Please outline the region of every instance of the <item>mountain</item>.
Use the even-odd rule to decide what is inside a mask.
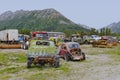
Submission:
[[[107,26],[106,27],[110,28],[113,33],[120,33],[120,22],[115,23],[115,22]]]
[[[88,26],[83,24],[78,24],[81,26],[86,29],[90,30],[92,28]]]
[[[42,31],[40,30],[49,31],[61,31],[65,32],[67,31],[74,32],[84,30],[88,31],[89,30],[85,28],[81,25],[79,25],[75,23],[68,19],[59,12],[54,9],[50,8],[51,9],[37,10],[26,11],[24,10],[19,10],[14,12],[10,11],[4,12],[4,13],[0,15],[0,29],[13,28],[20,29],[28,29],[33,31],[34,30],[38,30]]]

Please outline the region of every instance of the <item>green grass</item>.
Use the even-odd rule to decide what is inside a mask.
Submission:
[[[26,66],[27,65],[20,66],[16,66],[10,65],[12,66],[7,66],[4,68],[0,70],[0,79],[5,80],[11,79],[12,78],[17,79],[21,76],[22,79],[31,80],[40,80],[38,79],[43,80],[49,80],[47,79],[54,80],[58,80],[56,79],[60,76],[59,75],[65,76],[66,74],[67,76],[70,71],[69,67],[69,63],[64,61],[65,60],[60,59],[60,63],[61,61],[60,66],[59,68],[54,68],[46,65],[45,67],[39,67],[35,66],[31,68],[27,69]],[[16,63],[18,62],[16,61],[15,61]]]
[[[57,69],[55,70],[59,70],[65,73],[69,72],[69,70],[70,72],[69,67],[65,66],[66,67],[60,67]]]
[[[0,70],[0,74],[7,74],[5,73],[10,74],[8,73],[12,74],[16,73],[24,69],[26,69],[26,67],[24,66],[18,67],[20,66],[16,67],[17,66],[13,67],[7,67],[3,69]]]
[[[17,79],[20,77],[23,79],[28,80],[57,80],[61,77],[67,77],[71,76],[71,71],[75,70],[70,66],[75,66],[71,64],[75,63],[80,65],[80,69],[87,69],[85,70],[89,69],[95,65],[96,66],[111,65],[115,65],[119,64],[116,62],[120,62],[120,45],[117,46],[112,48],[94,48],[90,46],[83,46],[85,45],[81,46],[81,48],[83,51],[84,52],[88,55],[96,55],[96,56],[100,54],[110,55],[109,56],[113,59],[108,62],[104,62],[100,64],[95,64],[91,62],[94,62],[96,59],[87,60],[87,57],[85,61],[79,62],[75,62],[73,61],[67,62],[62,59],[60,59],[60,67],[58,68],[54,68],[49,66],[43,67],[38,67],[36,66],[32,68],[28,69],[26,68],[26,64],[25,64],[27,60],[26,58],[26,54],[24,53],[0,53],[0,67],[1,67],[3,68],[0,68],[0,80],[7,80],[12,78]],[[81,71],[82,72],[78,73],[84,76],[83,74],[85,74],[85,73]],[[15,64],[10,64],[10,63],[14,63]],[[5,66],[3,67],[1,66]],[[76,68],[78,68],[77,66]],[[71,70],[72,69],[74,70]]]
[[[99,48],[95,47],[97,48],[90,46],[92,45],[86,45],[88,46],[84,45],[82,47],[82,48],[86,54],[93,55],[97,55],[102,54],[109,55],[112,60],[115,61],[120,61],[120,44],[117,44],[119,45],[112,47],[114,48]],[[110,64],[112,63],[114,62],[110,62]]]
[[[29,75],[31,74],[24,76],[25,79],[30,80],[56,80],[60,77],[59,76],[63,75],[61,76],[67,76],[65,75],[69,74],[70,71],[69,66],[70,66],[69,63],[65,62],[65,61],[60,59],[60,67],[57,68],[49,67],[50,66],[37,68],[36,67],[29,69],[30,73],[32,70],[32,72],[36,72],[36,73]]]
[[[2,80],[6,80],[12,77],[8,75],[5,76],[2,76],[1,78]]]
[[[115,47],[114,47],[108,51],[106,51],[110,54],[115,54],[120,55],[120,45],[119,45]]]
[[[68,74],[69,70],[68,67],[62,67],[58,68],[49,68],[45,69],[45,68],[37,73],[30,75],[25,76],[25,79],[30,80],[40,80],[38,79],[43,80],[58,80],[56,79],[60,76],[58,75],[63,75],[63,76],[67,74]]]
[[[118,47],[116,47],[115,50],[112,50],[108,51],[108,54],[110,54],[110,56],[113,60],[114,58],[115,63],[116,62],[120,61],[120,46]]]
[[[8,65],[10,64],[7,64],[12,62],[13,64],[13,62],[18,63],[22,63],[26,62],[26,54],[20,53],[0,53],[0,66],[3,65],[7,66]]]
[[[114,54],[112,55],[116,54],[114,55],[120,55],[120,44],[117,45],[119,46],[115,46],[112,48],[101,48],[93,47],[90,45],[85,45],[81,46],[81,47],[84,53],[85,52],[87,54],[91,55],[104,54]]]

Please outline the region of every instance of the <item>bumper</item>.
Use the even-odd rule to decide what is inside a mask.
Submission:
[[[73,56],[73,58],[71,59],[76,60],[82,60],[83,58],[83,56]]]

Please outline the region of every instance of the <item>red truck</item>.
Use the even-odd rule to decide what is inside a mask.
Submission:
[[[45,31],[33,31],[35,32],[31,32],[31,38],[37,38],[48,39],[48,33]]]

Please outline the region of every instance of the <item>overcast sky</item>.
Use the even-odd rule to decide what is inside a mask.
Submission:
[[[0,0],[0,14],[4,12],[9,10],[12,11],[21,10],[19,9],[28,10],[41,10],[49,8],[53,8],[55,9],[65,16],[71,20],[76,23],[84,24],[90,27],[98,28],[103,27],[110,24],[114,22],[116,22],[120,21],[120,0]]]

